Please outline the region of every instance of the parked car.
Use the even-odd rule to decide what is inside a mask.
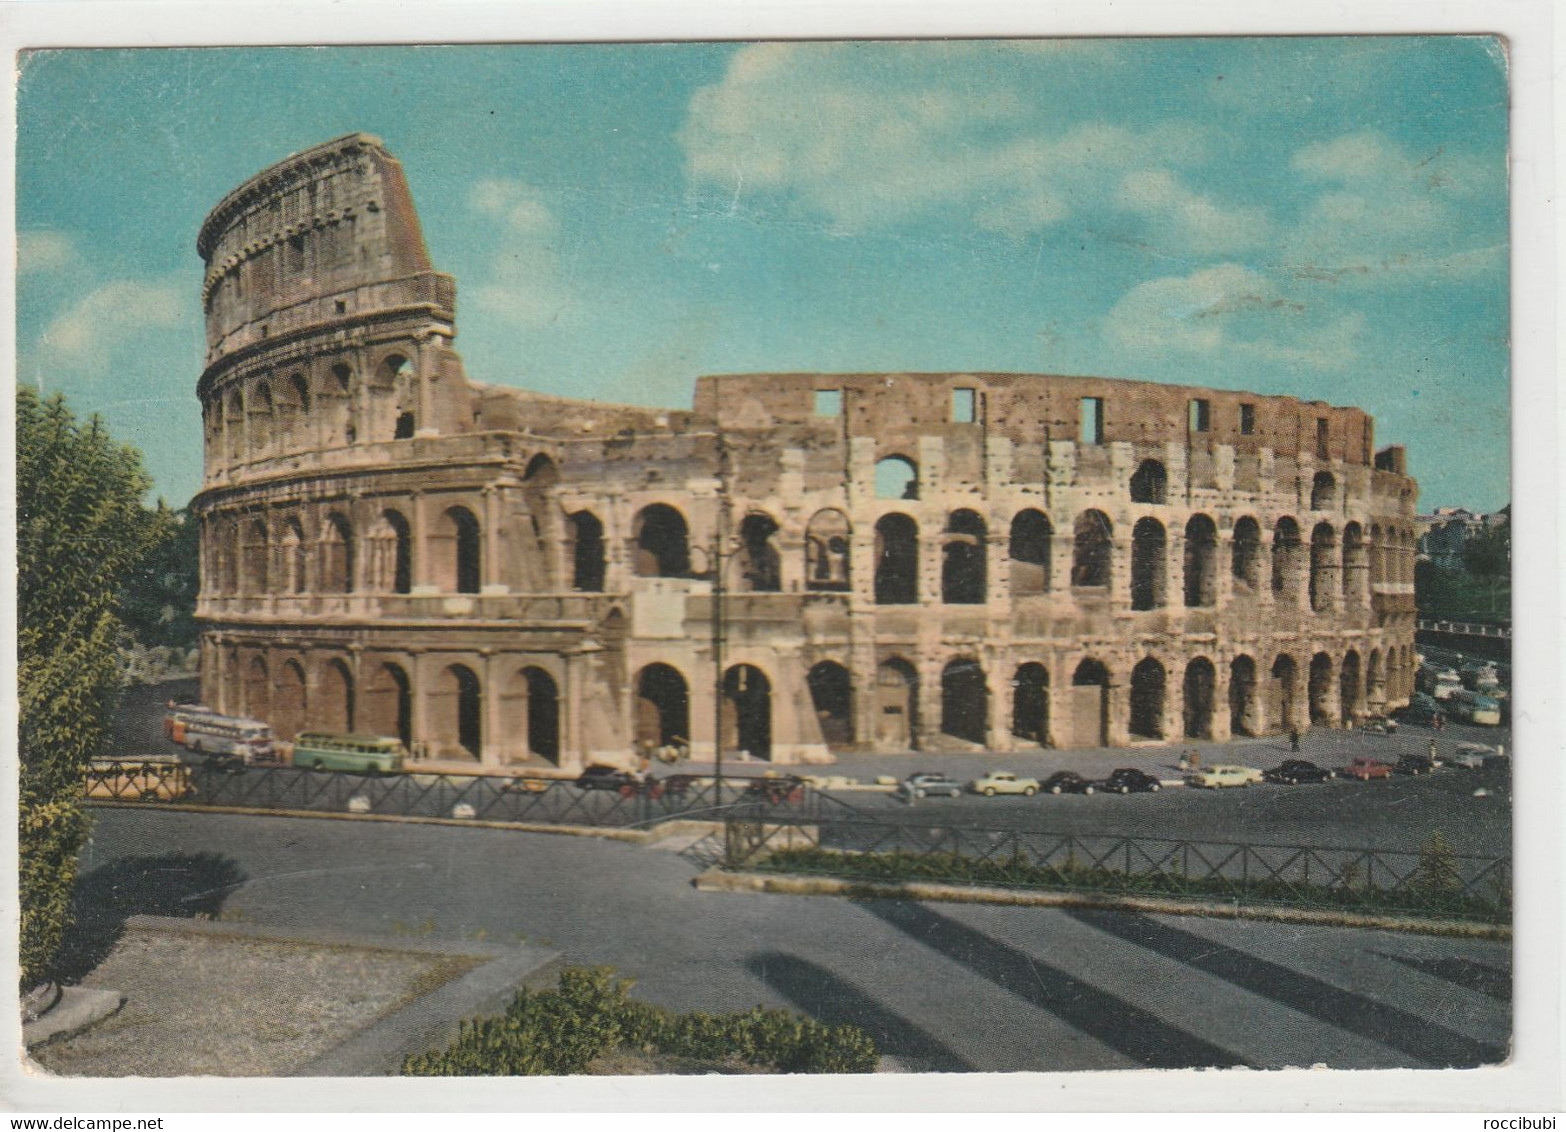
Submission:
[[[1000,794],[1024,795],[1030,797],[1039,792],[1040,784],[1035,778],[1022,778],[1010,771],[994,771],[970,782],[967,787],[970,792],[990,797]]]
[[[1264,773],[1263,779],[1270,782],[1291,785],[1303,783],[1323,783],[1331,778],[1331,771],[1306,760],[1291,759]]]
[[[801,778],[793,775],[777,775],[752,778],[747,781],[744,795],[752,800],[762,800],[770,804],[797,803],[804,799],[805,784]]]
[[[962,785],[945,774],[933,772],[917,772],[904,779],[899,785],[898,790],[901,794],[915,798],[934,796],[958,797],[962,792]]]
[[[1395,773],[1416,776],[1433,772],[1436,766],[1435,762],[1428,755],[1406,754],[1400,757],[1394,768]]]
[[[656,779],[651,777],[644,778],[618,768],[600,765],[594,765],[586,768],[574,783],[579,789],[615,791],[626,798],[642,792],[653,798],[662,797],[663,785]]]
[[[1339,774],[1343,777],[1368,781],[1372,779],[1385,779],[1391,776],[1393,769],[1391,765],[1381,761],[1360,756],[1346,766],[1339,769]]]
[[[1406,723],[1423,726],[1434,726],[1438,720],[1444,721],[1446,713],[1442,705],[1426,693],[1416,692],[1411,697],[1409,705],[1397,713],[1400,719]]]
[[[1220,764],[1190,772],[1185,777],[1185,781],[1188,786],[1216,789],[1227,787],[1245,787],[1264,781],[1263,775],[1260,769],[1236,765],[1226,765]]]
[[[1126,794],[1133,792],[1158,792],[1161,788],[1161,783],[1156,777],[1136,768],[1117,768],[1101,784],[1102,788],[1108,792]]]
[[[1373,734],[1395,734],[1398,728],[1397,721],[1385,716],[1370,716],[1365,719],[1359,728],[1363,732]]]
[[[1095,784],[1072,771],[1060,771],[1050,776],[1042,785],[1043,790],[1053,795],[1065,793],[1081,793],[1089,796],[1095,792]]]
[[[552,783],[549,779],[531,778],[510,778],[499,787],[504,792],[535,793],[533,794],[548,792]]]
[[[1465,769],[1482,769],[1486,756],[1492,756],[1496,754],[1495,748],[1485,744],[1466,742],[1458,745],[1455,756],[1450,760],[1453,766]]]

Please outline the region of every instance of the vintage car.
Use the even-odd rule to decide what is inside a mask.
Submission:
[[[1124,795],[1133,792],[1159,792],[1162,784],[1156,777],[1136,768],[1117,768],[1099,784],[1106,792],[1117,793]]]
[[[1263,774],[1259,769],[1244,766],[1219,764],[1189,772],[1184,779],[1187,786],[1215,789],[1230,787],[1247,787],[1254,783],[1264,782]]]
[[[1040,784],[1036,779],[1019,777],[1015,773],[1007,771],[994,771],[970,782],[967,788],[970,792],[990,797],[1000,794],[1022,795],[1030,797],[1039,792]]]
[[[1265,772],[1264,779],[1269,782],[1291,785],[1303,783],[1320,783],[1328,781],[1332,776],[1331,771],[1306,760],[1287,759],[1277,767]]]
[[[1394,768],[1388,763],[1365,757],[1360,757],[1338,770],[1339,775],[1346,778],[1353,778],[1363,781],[1390,778]]]

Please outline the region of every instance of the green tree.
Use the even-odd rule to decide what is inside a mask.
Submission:
[[[1467,541],[1463,549],[1463,563],[1468,572],[1476,577],[1490,584],[1490,610],[1495,611],[1497,592],[1502,581],[1509,580],[1511,563],[1510,546],[1510,522],[1499,522],[1486,527],[1481,533]]]
[[[194,615],[199,586],[199,525],[186,509],[169,510],[160,501],[156,521],[170,536],[157,541],[126,574],[120,601],[120,617],[139,643],[147,647],[166,646],[191,649],[196,643],[198,634]]]
[[[96,417],[80,424],[59,395],[44,401],[26,387],[17,389],[17,507],[20,796],[19,837],[22,984],[25,989],[47,978],[66,926],[78,854],[87,832],[82,783],[85,766],[105,749],[118,692],[114,654],[121,627],[116,610],[125,574],[170,532],[165,510],[150,511],[140,502],[151,484],[136,450],[113,440]]]

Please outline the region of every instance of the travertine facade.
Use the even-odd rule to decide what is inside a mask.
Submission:
[[[289,158],[236,189],[208,217],[197,245],[206,263],[207,365],[198,386],[206,425],[206,484],[194,504],[203,526],[203,696],[220,709],[268,719],[285,738],[303,727],[400,735],[435,761],[578,766],[688,739],[697,758],[712,754],[720,631],[725,747],[787,763],[823,760],[831,749],[1110,744],[1334,724],[1404,703],[1412,687],[1415,494],[1398,447],[1376,452],[1366,413],[1288,398],[1095,378],[998,374],[769,374],[701,377],[691,412],[576,401],[470,382],[455,352],[455,282],[432,269],[400,167],[374,138],[354,134]]]

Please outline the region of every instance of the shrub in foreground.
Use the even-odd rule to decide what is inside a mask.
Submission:
[[[598,1057],[625,1052],[716,1062],[734,1062],[779,1073],[861,1073],[874,1071],[879,1055],[871,1038],[854,1025],[827,1025],[786,1010],[761,1008],[729,1014],[675,1013],[628,997],[629,982],[614,978],[610,968],[566,968],[555,989],[538,992],[521,989],[502,1016],[463,1021],[459,1037],[445,1050],[407,1057],[402,1073],[419,1076],[520,1076],[580,1074]]]

